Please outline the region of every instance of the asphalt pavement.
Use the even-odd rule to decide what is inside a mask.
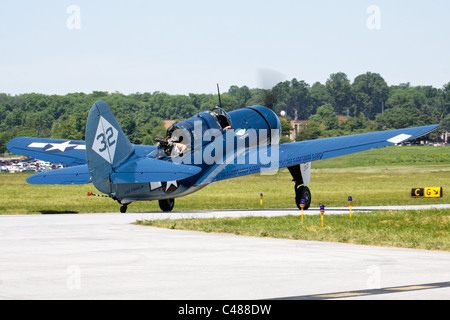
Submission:
[[[419,250],[307,241],[259,238],[163,229],[134,225],[137,220],[190,217],[269,215],[300,214],[297,210],[230,211],[211,211],[163,213],[32,215],[22,216],[0,216],[0,299],[158,299],[167,300],[314,299],[433,299],[450,300],[450,252]],[[345,213],[346,208],[329,208],[328,213]],[[308,214],[318,214],[318,209],[312,209]],[[353,210],[376,210],[368,207]]]

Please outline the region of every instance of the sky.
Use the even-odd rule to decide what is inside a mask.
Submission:
[[[215,93],[217,82],[225,92],[231,85],[268,88],[280,81],[296,79],[305,81],[311,85],[318,81],[324,84],[332,73],[344,72],[352,82],[356,76],[369,72],[379,73],[390,86],[408,82],[412,85],[429,85],[439,88],[450,82],[450,0],[318,0],[314,1],[292,0],[172,0],[159,1],[147,0],[108,1],[100,0],[1,0],[0,5],[0,92],[14,95],[24,93],[65,94],[75,92],[109,91],[127,94],[159,91],[171,94]]]

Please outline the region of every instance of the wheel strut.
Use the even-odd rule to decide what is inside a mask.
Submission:
[[[311,194],[310,189],[306,186],[304,185],[304,181],[302,176],[301,169],[300,165],[294,165],[296,166],[288,167],[288,168],[292,176],[295,183],[295,191],[296,197],[295,199],[297,207],[300,209],[301,200],[303,199],[305,202],[304,210],[306,210],[310,207],[311,203]]]

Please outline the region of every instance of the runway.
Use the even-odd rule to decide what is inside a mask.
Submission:
[[[450,253],[446,252],[352,245],[346,244],[247,237],[169,230],[133,225],[136,220],[189,217],[298,214],[296,210],[267,210],[257,211],[245,211],[183,212],[168,215],[160,213],[39,215],[25,216],[0,216],[0,299],[134,299],[197,300],[314,299],[450,299]],[[335,208],[334,213],[343,213],[346,208]],[[361,207],[361,211],[372,209]]]

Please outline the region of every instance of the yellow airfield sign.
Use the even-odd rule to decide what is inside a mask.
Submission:
[[[412,188],[411,191],[411,197],[416,198],[420,197],[431,198],[442,198],[443,196],[443,188],[441,187],[429,187],[427,188]]]

